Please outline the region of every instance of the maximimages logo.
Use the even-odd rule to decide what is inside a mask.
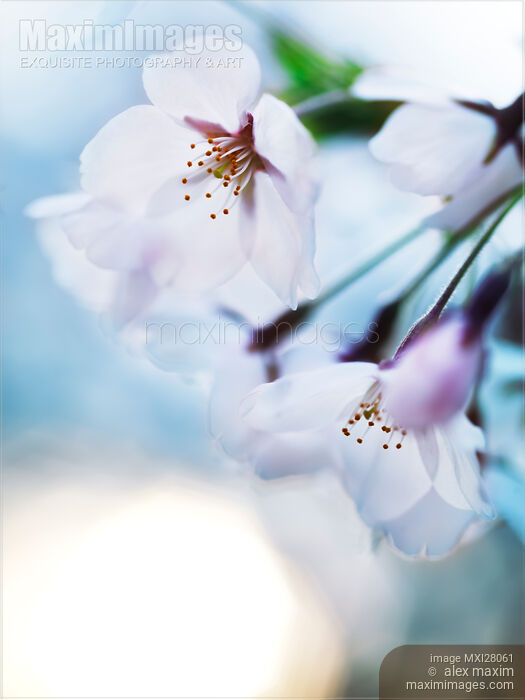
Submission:
[[[175,51],[183,50],[190,54],[198,54],[204,50],[217,51],[224,49],[237,52],[242,46],[242,30],[240,26],[231,24],[222,27],[218,25],[140,25],[131,20],[125,20],[121,25],[95,24],[93,20],[86,19],[82,24],[74,25],[48,24],[45,19],[22,19],[19,23],[19,46],[21,51]]]

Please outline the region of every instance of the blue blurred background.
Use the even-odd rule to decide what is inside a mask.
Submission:
[[[23,18],[46,18],[49,23],[120,22],[127,17],[146,24],[239,24],[261,59],[265,89],[276,93],[286,87],[286,78],[254,13],[256,8],[313,39],[327,50],[367,65],[385,62],[416,65],[446,84],[467,85],[472,92],[502,105],[512,100],[521,89],[521,2],[250,2],[244,9],[236,2],[115,2],[7,2],[2,5],[1,79],[3,256],[3,433],[4,437],[6,590],[6,687],[8,695],[92,695],[199,695],[206,670],[224,696],[233,687],[238,694],[324,695],[374,696],[380,659],[391,648],[402,643],[509,643],[523,641],[521,543],[505,525],[498,525],[442,562],[408,562],[381,547],[374,552],[352,509],[333,483],[317,479],[302,488],[263,488],[226,469],[206,433],[206,393],[201,386],[161,372],[130,354],[104,330],[99,319],[58,285],[24,209],[35,198],[74,189],[78,184],[77,161],[83,146],[112,115],[145,99],[139,68],[65,69],[21,68],[17,24]],[[239,580],[253,592],[241,614],[251,616],[259,605],[271,615],[266,637],[257,633],[258,618],[253,618],[247,653],[235,612]],[[366,137],[362,133],[325,143],[326,152],[366,153]],[[215,645],[184,646],[196,624],[204,637],[213,628],[224,631],[226,656],[218,634]],[[242,559],[243,544],[234,539],[240,527],[259,556],[248,579]],[[391,194],[385,178],[374,196],[392,198],[392,215],[406,204],[417,215],[419,203]],[[136,624],[126,634],[125,613],[112,618],[119,591],[131,589],[128,612]],[[185,686],[176,670],[176,654],[197,660]],[[103,654],[91,651],[108,633],[116,660],[106,667]],[[227,547],[224,562],[195,564],[210,548]],[[191,619],[172,607],[174,598],[194,595]],[[67,673],[57,660],[67,647],[68,634],[76,650]],[[77,626],[67,621],[85,608],[103,625],[83,632],[90,616],[79,614]],[[207,595],[214,602],[207,620],[198,616]],[[249,658],[250,675],[240,682],[238,666]],[[173,647],[169,630],[179,624],[182,641]],[[134,516],[115,524],[123,504]],[[90,541],[103,523],[109,534]],[[171,497],[181,521],[171,521]],[[57,543],[69,530],[72,539],[58,548]],[[97,568],[107,587],[90,577]],[[213,617],[223,605],[231,616]],[[59,594],[74,589],[77,598],[64,598]],[[345,236],[345,223],[340,216],[338,235]],[[152,606],[153,616],[142,615],[143,606]],[[218,544],[212,537],[217,527],[222,536]],[[110,541],[111,551],[94,545]],[[207,585],[191,587],[197,577]],[[189,584],[177,590],[181,577]],[[227,665],[238,653],[239,663]]]

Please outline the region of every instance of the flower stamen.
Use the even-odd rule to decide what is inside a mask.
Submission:
[[[222,185],[228,194],[216,211],[210,214],[210,219],[215,220],[219,211],[224,215],[230,214],[234,202],[248,185],[255,170],[263,166],[254,148],[251,124],[235,135],[227,134],[220,136],[208,136],[202,143],[204,148],[194,161],[187,161],[187,166],[200,168],[193,178],[182,177],[182,184],[190,186],[203,182],[209,175],[219,180],[218,186]],[[215,187],[204,192],[204,197],[209,200],[218,189]],[[195,149],[200,143],[190,143],[190,148]],[[185,200],[189,202],[190,196],[185,194]]]
[[[401,438],[395,442],[395,449],[401,449],[407,432],[406,430],[393,423],[382,404],[383,398],[380,389],[379,382],[375,382],[370,388],[352,411],[346,425],[342,429],[342,433],[347,437],[358,432],[356,439],[357,444],[363,444],[369,432],[377,437],[384,434],[387,441],[381,441],[382,450],[388,450],[395,434],[401,433]],[[379,427],[381,432],[376,432]]]

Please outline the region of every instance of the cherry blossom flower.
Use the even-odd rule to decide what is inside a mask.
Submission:
[[[307,440],[295,433],[281,436],[276,440],[274,434],[255,430],[240,419],[240,404],[246,394],[268,379],[277,362],[281,363],[281,353],[249,351],[253,328],[261,322],[260,313],[267,318],[276,317],[283,309],[269,288],[248,268],[207,296],[176,293],[155,285],[147,266],[141,265],[127,269],[108,269],[95,264],[72,245],[64,230],[64,223],[93,200],[83,193],[39,199],[30,206],[27,213],[37,220],[37,234],[41,247],[51,263],[55,279],[83,305],[102,314],[103,323],[118,331],[121,343],[136,356],[145,358],[161,369],[175,373],[185,380],[200,385],[209,399],[209,432],[223,453],[240,465],[251,465],[256,475],[264,479],[302,474],[318,470],[321,463],[326,464],[326,448],[318,435]],[[291,371],[299,362],[287,359],[282,361],[282,371]]]
[[[176,63],[171,53],[143,71],[144,88],[152,104],[132,107],[113,118],[99,131],[81,154],[82,188],[97,201],[121,211],[130,217],[147,216],[149,232],[154,231],[158,218],[176,214],[172,232],[174,254],[164,264],[174,288],[193,291],[212,288],[233,276],[247,262],[287,305],[295,308],[299,294],[314,298],[318,290],[318,279],[313,267],[314,243],[313,208],[317,188],[309,172],[315,143],[289,106],[267,93],[256,102],[261,73],[254,53],[245,46],[237,56],[222,50],[191,58],[188,66]],[[111,248],[114,262],[126,255],[126,242],[119,238]]]
[[[271,291],[258,277],[251,268],[247,267],[212,293],[203,295],[182,294],[169,289],[163,290],[145,312],[139,315],[128,325],[123,336],[123,342],[162,370],[177,374],[189,380],[199,377],[208,388],[217,373],[223,372],[231,356],[232,370],[237,358],[246,353],[252,328],[256,327],[262,318],[272,318],[282,309],[282,305]],[[233,372],[228,376],[233,383],[242,381],[241,375],[245,366],[240,360],[237,377]]]
[[[453,98],[439,90],[434,90],[415,80],[398,78],[386,69],[378,68],[365,71],[353,88],[353,93],[366,99],[391,99],[404,101],[387,120],[381,130],[370,142],[370,149],[377,159],[390,165],[392,181],[401,189],[424,195],[439,195],[443,201],[443,207],[423,221],[428,227],[451,230],[467,229],[523,181],[523,96],[519,96],[511,105],[500,109],[489,103]]]
[[[170,226],[158,224],[154,236],[145,236],[145,221],[139,217],[123,217],[122,213],[95,201],[86,193],[78,192],[73,194],[45,197],[31,203],[25,211],[28,216],[35,219],[37,235],[44,253],[50,259],[56,280],[86,307],[104,315],[112,326],[118,329],[149,308],[157,296],[164,282],[162,268],[164,256],[170,251],[169,236]],[[113,258],[113,253],[117,242],[127,242],[121,257]]]
[[[483,433],[470,423],[462,412],[467,401],[481,360],[479,337],[473,339],[468,334],[468,324],[455,318],[446,320],[410,345],[398,360],[379,365],[359,362],[338,364],[308,372],[300,372],[260,386],[245,399],[242,408],[246,420],[253,428],[278,434],[296,432],[307,435],[327,433],[330,451],[336,443],[343,462],[341,480],[366,522],[389,536],[397,547],[407,554],[441,555],[451,549],[460,539],[466,527],[478,517],[491,519],[494,512],[483,491],[476,453],[484,448]]]
[[[126,343],[161,369],[173,372],[190,381],[199,382],[208,398],[208,427],[210,436],[222,454],[242,469],[250,468],[260,478],[269,479],[308,474],[328,466],[335,468],[336,450],[331,455],[332,463],[328,461],[324,435],[311,434],[308,438],[295,432],[280,435],[252,428],[242,418],[240,406],[246,395],[262,383],[304,368],[333,361],[334,355],[318,345],[302,344],[302,340],[290,336],[284,331],[278,337],[280,342],[261,343],[272,322],[265,326],[263,319],[276,319],[282,311],[282,305],[276,311],[274,295],[248,270],[215,290],[214,297],[182,300],[166,294],[160,295],[144,315],[128,325],[124,332]]]
[[[333,357],[328,353],[317,348],[300,347],[280,349],[276,351],[257,352],[249,351],[246,346],[239,345],[224,354],[215,374],[210,394],[209,407],[209,428],[211,436],[228,456],[244,467],[250,467],[261,479],[271,479],[295,476],[301,476],[328,469],[336,470],[342,463],[335,445],[328,449],[325,430],[313,430],[306,434],[299,429],[279,432],[251,425],[243,419],[243,405],[245,397],[262,383],[270,381],[283,374],[289,377],[305,366],[318,366],[333,362]]]

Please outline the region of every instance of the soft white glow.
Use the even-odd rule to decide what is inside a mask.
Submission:
[[[5,658],[5,689],[7,696],[170,697],[251,697],[292,691],[289,682],[330,676],[338,662],[334,629],[312,594],[300,589],[262,535],[247,509],[214,492],[208,492],[168,479],[151,488],[124,487],[116,490],[98,482],[40,488],[21,500],[13,497],[6,512],[4,618]],[[307,670],[323,647],[328,656],[315,670]]]

